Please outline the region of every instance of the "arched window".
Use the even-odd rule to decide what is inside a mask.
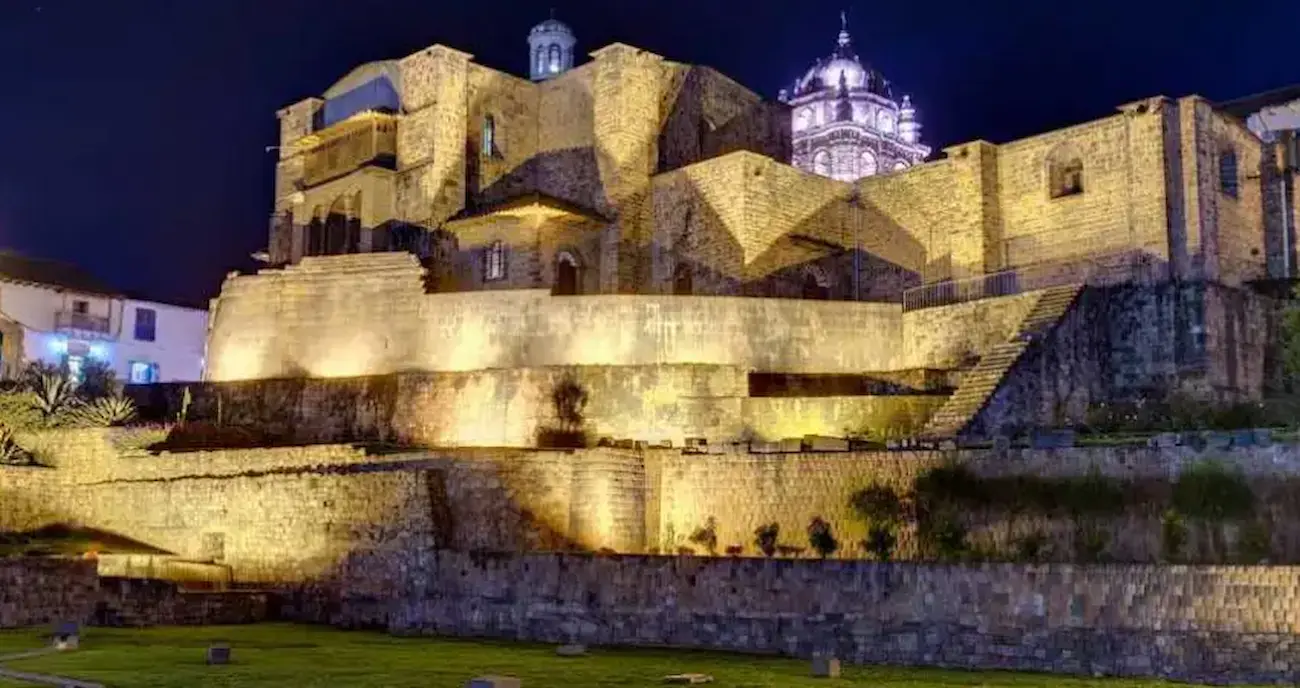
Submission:
[[[535,61],[536,65],[535,69],[536,73],[541,74],[546,71],[547,58],[546,47],[544,46],[538,46],[535,52]]]
[[[484,277],[485,281],[492,281],[504,279],[506,274],[505,249],[503,242],[498,240],[493,242],[488,248],[484,255]]]
[[[574,255],[568,252],[561,252],[556,259],[556,273],[554,289],[554,295],[575,295],[579,293],[580,277],[580,267],[578,261]]]
[[[828,151],[824,150],[820,150],[815,153],[813,157],[813,164],[814,172],[820,175],[826,176],[830,176],[831,172],[831,157]]]
[[[823,300],[829,299],[829,286],[825,275],[815,268],[811,267],[805,270],[804,281],[802,287],[802,295],[804,299]]]
[[[549,49],[549,71],[553,73],[558,73],[561,69],[561,47],[557,44],[552,44]]]
[[[893,171],[902,171],[908,169],[909,165],[906,161],[899,160],[894,163],[893,167]]]
[[[345,198],[339,198],[331,206],[325,221],[325,244],[323,253],[327,255],[338,255],[346,252],[349,220]]]
[[[863,151],[860,156],[858,174],[861,177],[871,176],[877,173],[878,169],[877,159],[873,153],[869,151]]]
[[[794,126],[795,131],[802,131],[811,127],[813,122],[813,113],[810,107],[800,108],[795,117]]]
[[[1238,197],[1239,188],[1238,163],[1235,151],[1231,149],[1225,149],[1220,152],[1218,161],[1219,179],[1219,184],[1221,192],[1234,198]]]
[[[486,157],[492,157],[496,151],[495,138],[495,121],[493,116],[489,114],[484,117],[483,125],[481,147],[481,154]]]
[[[683,262],[678,262],[674,270],[673,279],[673,293],[676,295],[688,295],[693,293],[693,277],[691,267]]]
[[[878,112],[877,119],[877,127],[882,133],[891,134],[895,131],[895,120],[894,116],[890,111],[882,109]]]
[[[1049,185],[1049,194],[1051,198],[1058,198],[1084,193],[1083,166],[1081,157],[1071,146],[1058,146],[1049,153],[1047,161],[1047,173]]]
[[[304,243],[303,254],[307,256],[316,256],[324,254],[324,232],[323,209],[317,208],[314,213],[312,218],[306,228],[306,234]]]

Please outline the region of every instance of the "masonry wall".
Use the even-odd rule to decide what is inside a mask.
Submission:
[[[0,558],[0,628],[10,628],[49,624],[52,632],[55,623],[88,619],[96,601],[99,583],[94,562],[15,558]]]
[[[898,304],[704,297],[610,296],[553,297],[548,292],[526,291],[424,294],[424,272],[410,255],[375,254],[310,259],[287,269],[229,278],[214,308],[208,347],[209,379],[217,381],[291,376],[338,377],[414,370],[455,371],[533,366],[698,364],[731,365],[767,371],[810,372],[855,372],[890,369],[895,363],[902,324]]]
[[[809,656],[827,652],[847,662],[1047,671],[1087,675],[1161,676],[1196,681],[1290,682],[1296,678],[1296,570],[1288,567],[1214,568],[1027,566],[909,566],[855,562],[838,565],[734,559],[548,556],[477,557],[461,553],[440,552],[409,556],[409,574],[391,604],[390,629],[403,633],[428,633],[612,645],[658,645]]]

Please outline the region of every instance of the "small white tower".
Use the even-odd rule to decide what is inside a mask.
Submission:
[[[910,95],[904,95],[901,104],[899,114],[899,134],[902,140],[910,144],[917,144],[920,138],[920,131],[921,125],[916,119],[916,111],[910,100]]]
[[[530,50],[530,76],[533,81],[542,81],[559,75],[572,68],[574,61],[574,48],[577,40],[569,27],[553,17],[533,27],[529,33],[528,42]]]

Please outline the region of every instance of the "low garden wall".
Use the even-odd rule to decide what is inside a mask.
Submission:
[[[1202,682],[1290,682],[1300,678],[1300,571],[1293,567],[1032,566],[1012,565],[959,566],[678,557],[598,557],[574,555],[486,556],[448,552],[421,552],[405,561],[409,574],[391,602],[390,630],[404,634],[434,634],[609,645],[657,645],[807,656],[827,652],[849,662],[1042,671],[1089,675],[1159,676]],[[341,625],[373,620],[373,603],[342,608],[332,621]]]
[[[134,626],[232,624],[260,622],[268,619],[268,597],[266,593],[245,591],[202,593],[183,592],[173,583],[155,580],[98,577],[97,562],[90,560],[18,557],[0,559],[0,628],[26,627],[69,622],[89,624]]]

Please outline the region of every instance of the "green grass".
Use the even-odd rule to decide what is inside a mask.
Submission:
[[[11,662],[4,666],[17,670],[61,675],[99,682],[111,687],[234,686],[251,688],[277,686],[342,686],[360,688],[442,687],[459,688],[475,676],[495,674],[521,677],[524,687],[594,688],[660,685],[663,675],[692,672],[714,675],[716,688],[797,688],[805,686],[888,686],[898,688],[964,688],[974,686],[1000,687],[1127,688],[1168,685],[1158,681],[1088,680],[1041,675],[885,668],[845,667],[844,677],[836,682],[810,678],[808,661],[688,651],[593,649],[587,658],[557,658],[553,646],[425,638],[396,638],[378,633],[341,631],[320,627],[266,624],[236,627],[161,628],[142,630],[86,629],[79,650]],[[43,630],[0,631],[0,653],[43,646]],[[204,664],[205,649],[214,639],[231,643],[233,664],[211,668]]]

